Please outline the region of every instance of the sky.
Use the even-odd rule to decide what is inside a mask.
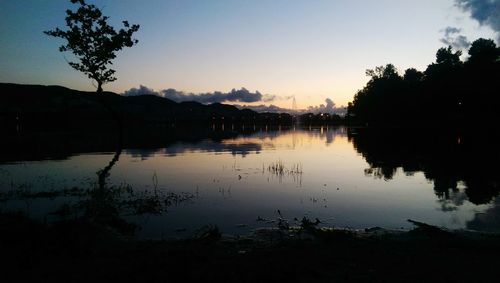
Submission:
[[[261,107],[292,108],[293,96],[299,109],[327,109],[346,105],[368,80],[364,70],[391,63],[401,72],[411,67],[423,70],[435,59],[436,50],[451,43],[456,48],[466,48],[469,42],[481,37],[496,39],[498,44],[500,0],[378,0],[152,0],[87,0],[89,4],[94,4],[110,17],[111,24],[118,28],[123,19],[141,26],[135,37],[140,41],[136,46],[120,51],[113,64],[118,80],[105,85],[103,89],[120,93],[137,94],[140,89],[160,95],[167,93],[176,97],[198,97],[191,94],[218,95],[228,103]],[[95,86],[86,76],[71,68],[66,61],[73,59],[71,53],[59,53],[58,48],[63,42],[59,39],[46,36],[43,31],[65,26],[65,9],[76,7],[67,0],[0,0],[0,82],[51,85],[60,85],[80,90],[95,90]],[[254,99],[238,99],[250,95]]]

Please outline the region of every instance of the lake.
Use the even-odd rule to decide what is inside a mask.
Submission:
[[[500,232],[499,169],[500,160],[495,137],[487,133],[416,129],[411,130],[350,128],[344,127],[303,127],[289,128],[257,126],[248,127],[212,125],[200,129],[178,128],[165,128],[126,133],[117,162],[111,168],[105,183],[111,186],[125,186],[136,192],[151,192],[182,196],[172,201],[161,214],[142,214],[124,213],[123,218],[141,227],[136,233],[139,238],[173,238],[189,236],[205,224],[217,225],[222,232],[235,235],[246,234],[259,227],[277,227],[278,218],[286,219],[290,225],[299,225],[302,218],[319,219],[323,227],[339,227],[357,229],[379,226],[387,229],[406,230],[413,228],[407,218],[446,228]],[[44,133],[12,134],[2,141],[0,164],[0,190],[5,195],[17,190],[33,192],[65,190],[73,188],[90,188],[97,183],[97,173],[113,159],[117,145],[116,136],[113,132],[89,133]],[[2,211],[20,210],[31,216],[51,221],[58,217],[52,213],[64,204],[77,204],[81,196],[52,196],[45,198],[24,199],[19,197],[5,198],[0,204]]]

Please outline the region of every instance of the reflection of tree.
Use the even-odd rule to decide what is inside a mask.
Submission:
[[[464,191],[469,201],[475,204],[484,204],[490,202],[500,191],[499,180],[500,154],[497,149],[495,134],[487,133],[469,133],[450,131],[445,132],[397,130],[365,129],[350,129],[348,135],[355,148],[366,160],[370,164],[370,168],[365,169],[365,174],[387,179],[392,178],[399,167],[407,174],[415,172],[423,172],[426,178],[434,182],[434,190],[439,199],[448,201],[458,197],[460,190],[458,188],[459,182],[463,183]],[[461,205],[464,201],[454,201],[455,206]]]
[[[282,128],[280,133],[273,128],[267,132],[247,128],[243,131],[214,131],[209,127],[204,126],[192,127],[163,127],[121,128],[118,123],[115,131],[101,131],[59,132],[27,133],[14,137],[8,136],[0,140],[0,162],[12,162],[53,159],[57,160],[64,159],[76,154],[95,152],[104,152],[117,151],[117,139],[127,154],[144,159],[148,159],[156,154],[171,155],[181,154],[190,151],[215,152],[230,152],[234,155],[244,155],[254,152],[259,152],[270,145],[274,146],[273,141],[280,136],[288,134],[292,135],[292,141],[291,148],[296,143],[303,132],[302,130],[294,132],[287,128]],[[325,140],[327,144],[333,143],[336,136],[346,136],[346,131],[344,127],[329,127],[317,128],[307,129],[306,134],[312,137]],[[271,140],[267,144],[263,141]]]
[[[121,146],[119,146],[116,151],[112,159],[108,164],[107,166],[97,172],[99,188],[105,188],[106,182],[106,178],[109,177],[110,172],[112,168],[118,161],[121,154],[122,150]]]
[[[346,135],[344,127],[332,126],[322,126],[318,128],[315,128],[309,127],[306,132],[308,135],[317,138],[326,140],[326,144],[329,145],[333,143],[335,139],[336,136],[344,136]]]
[[[126,234],[133,234],[136,228],[136,225],[127,221],[125,217],[132,215],[162,214],[169,206],[192,199],[194,196],[191,194],[182,194],[168,193],[159,189],[156,175],[153,176],[154,187],[152,191],[143,191],[134,189],[127,185],[115,185],[107,183],[107,178],[110,176],[111,170],[117,163],[123,149],[119,146],[109,163],[102,169],[97,172],[98,177],[97,184],[89,189],[75,187],[70,189],[64,189],[32,192],[27,188],[20,187],[15,190],[4,193],[0,193],[0,201],[5,202],[16,200],[23,200],[64,198],[70,201],[65,203],[51,214],[60,216],[60,220],[94,225],[101,227],[111,228],[118,232]]]
[[[388,180],[392,178],[396,172],[396,168],[389,167],[385,166],[381,167],[375,167],[368,168],[364,171],[366,176],[372,176],[377,179],[381,179]]]

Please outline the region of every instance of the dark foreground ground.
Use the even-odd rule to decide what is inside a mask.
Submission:
[[[82,222],[69,222],[50,225],[39,223],[17,214],[2,214],[0,220],[1,282],[107,282],[111,281],[138,282],[345,282],[496,282],[499,275],[500,239],[499,235],[462,232],[458,233],[445,232],[434,227],[418,223],[413,231],[402,233],[392,233],[378,229],[367,230],[367,234],[338,230],[318,230],[309,222],[294,230],[263,230],[250,237],[222,237],[214,227],[205,227],[192,239],[173,241],[139,241],[124,237],[106,228]]]

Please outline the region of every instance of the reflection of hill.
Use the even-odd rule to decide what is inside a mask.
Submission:
[[[441,198],[449,200],[450,194],[458,192],[457,186],[461,180],[465,186],[465,192],[469,200],[476,204],[482,204],[490,202],[500,192],[500,153],[497,143],[497,137],[492,133],[476,133],[469,132],[465,133],[453,132],[395,130],[369,129],[351,129],[348,134],[349,138],[358,152],[362,154],[371,167],[366,172],[387,179],[391,179],[398,168],[402,168],[405,173],[409,174],[420,171],[424,173],[426,177],[434,182],[435,193]]]
[[[224,128],[220,125],[214,125],[205,127],[197,127],[191,126],[165,127],[159,126],[153,127],[127,128],[124,133],[124,138],[120,147],[134,156],[148,158],[156,154],[173,155],[196,151],[205,152],[228,152],[234,155],[245,155],[282,146],[293,148],[297,136],[308,136],[323,140],[328,144],[332,143],[337,135],[344,136],[346,132],[345,128],[330,127],[314,128],[304,130],[282,127],[233,127]],[[19,134],[7,134],[0,139],[0,163],[22,161],[29,161],[49,159],[63,159],[80,154],[100,152],[114,152],[117,147],[118,139],[116,131],[93,130],[86,131],[63,131],[23,132]]]
[[[228,152],[245,155],[251,152],[260,151],[262,146],[257,143],[225,144],[221,141],[234,138],[253,135],[255,131],[228,131],[214,130],[208,127],[151,127],[138,129],[129,129],[125,132],[122,147],[129,152],[146,158],[158,152],[171,155],[191,151]],[[114,152],[117,144],[117,134],[112,131],[74,131],[72,132],[30,132],[17,135],[8,135],[0,139],[0,163],[7,162],[54,159],[64,159],[77,154],[97,152]]]

